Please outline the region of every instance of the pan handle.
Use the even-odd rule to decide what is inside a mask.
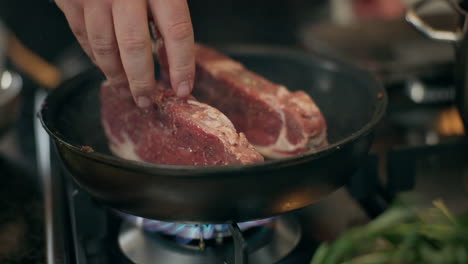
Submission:
[[[387,161],[386,180],[385,185],[379,176],[379,156],[375,153],[370,153],[366,161],[352,178],[350,183],[348,183],[347,188],[349,193],[358,203],[367,215],[372,219],[376,218],[391,206],[395,198],[399,193],[412,190],[415,186],[416,165],[416,159],[420,156],[416,155],[419,152],[404,149],[404,151],[392,151],[388,153]]]
[[[460,41],[463,37],[462,32],[458,31],[442,30],[436,29],[424,21],[417,13],[420,10],[425,6],[431,2],[431,0],[422,0],[407,9],[405,17],[406,21],[410,23],[413,26],[420,32],[429,38],[435,40],[447,42],[452,43],[456,43]],[[459,6],[452,1],[448,1],[453,8],[459,10],[454,6]]]
[[[346,186],[349,193],[360,206],[368,216],[369,218],[374,219],[382,213],[393,203],[394,195],[388,192],[384,185],[380,182],[378,169],[379,165],[379,156],[375,153],[369,153],[369,155],[362,165]]]

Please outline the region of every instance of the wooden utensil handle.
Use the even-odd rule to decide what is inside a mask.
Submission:
[[[7,51],[7,56],[12,60],[13,64],[35,81],[44,87],[51,89],[57,87],[61,81],[62,75],[58,68],[48,62],[42,58],[26,47],[24,45],[21,41],[17,39],[15,35],[11,33],[8,34]]]

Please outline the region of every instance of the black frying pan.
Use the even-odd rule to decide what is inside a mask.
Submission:
[[[323,112],[328,124],[328,138],[331,145],[317,153],[310,153],[292,158],[242,166],[208,167],[171,166],[128,161],[112,156],[107,146],[107,141],[100,123],[98,90],[103,77],[96,68],[63,83],[60,87],[50,93],[40,113],[43,125],[54,140],[61,158],[77,183],[93,196],[109,206],[133,215],[165,221],[215,223],[237,222],[268,217],[304,207],[317,201],[345,184],[368,153],[372,139],[372,130],[384,114],[387,102],[385,91],[369,74],[341,63],[317,56],[289,50],[262,47],[238,49],[229,53],[249,68],[276,82],[284,84],[292,90],[302,89],[312,96]],[[91,146],[95,151],[89,152],[81,146]]]

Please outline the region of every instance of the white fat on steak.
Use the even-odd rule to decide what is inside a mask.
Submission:
[[[213,60],[207,63],[208,67],[210,67],[211,73],[215,75],[221,72],[239,70],[243,68],[242,64],[233,61],[219,60]]]
[[[235,128],[231,121],[222,113],[218,110],[205,104],[192,100],[186,100],[190,104],[196,106],[200,109],[191,114],[191,117],[198,121],[198,124],[201,124],[200,128],[207,133],[215,135],[219,139],[223,142],[223,144],[227,150],[235,154],[237,159],[241,160],[246,153],[235,151],[238,146],[254,149],[250,145],[247,139],[243,133],[237,133]],[[252,152],[251,156],[254,157],[254,152]]]
[[[280,130],[278,137],[275,143],[270,145],[266,146],[253,145],[257,151],[266,157],[274,159],[285,158],[291,156],[289,153],[293,152],[304,147],[304,145],[308,145],[309,138],[304,135],[303,139],[297,143],[293,144],[288,140],[287,136],[287,130],[285,116],[283,111],[278,111],[282,119],[283,125]]]
[[[247,69],[240,63],[211,48],[198,44],[196,44],[196,60],[197,72],[193,94],[197,99],[218,109],[229,117],[236,128],[245,134],[250,142],[263,156],[276,159],[298,155],[326,145],[326,124],[324,118],[319,109],[310,96],[303,91],[292,92],[282,85],[274,83]]]
[[[135,147],[136,146],[134,142],[133,142],[125,131],[121,131],[120,135],[119,135],[122,139],[123,140],[119,140],[116,136],[110,138],[109,143],[109,148],[114,155],[121,158],[129,160],[140,161],[142,161],[140,157],[136,154]],[[103,121],[102,123],[105,131],[107,135],[111,135],[110,129],[109,128],[107,122]],[[119,141],[117,142],[114,141]]]

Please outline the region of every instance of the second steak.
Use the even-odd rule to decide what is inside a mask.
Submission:
[[[212,49],[198,44],[196,48],[196,77],[193,94],[197,99],[218,109],[222,112],[231,120],[238,131],[244,133],[251,144],[264,156],[272,158],[281,158],[300,154],[308,150],[327,145],[326,134],[326,124],[322,113],[310,97],[303,91],[290,92],[286,87],[273,83],[259,75],[246,69],[243,65]]]

